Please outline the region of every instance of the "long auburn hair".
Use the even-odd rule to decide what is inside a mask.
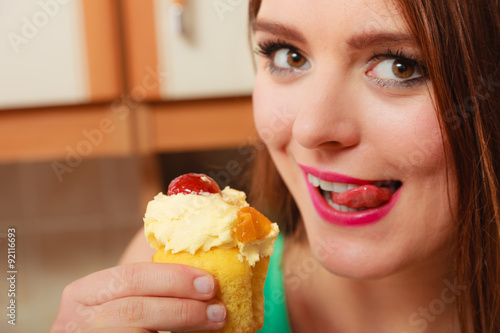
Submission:
[[[500,168],[500,81],[499,77],[500,49],[500,10],[498,0],[392,0],[397,4],[416,43],[422,51],[432,85],[434,101],[441,123],[442,136],[447,139],[450,148],[446,155],[456,167],[449,176],[457,180],[458,199],[455,234],[455,272],[459,284],[467,286],[467,290],[456,300],[461,332],[500,333],[500,188],[499,184]],[[300,214],[290,193],[281,179],[266,150],[261,150],[253,168],[253,182],[249,193],[252,203],[280,222],[283,232],[288,235],[296,235],[301,232]],[[262,0],[250,0],[249,11],[249,21],[251,29],[255,22]]]

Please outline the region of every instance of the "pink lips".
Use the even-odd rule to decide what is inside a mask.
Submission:
[[[388,202],[378,207],[356,212],[345,212],[339,211],[330,206],[321,194],[319,190],[310,183],[307,175],[310,174],[325,181],[331,182],[346,183],[359,185],[372,184],[378,181],[363,180],[331,172],[321,171],[311,167],[304,166],[299,164],[304,172],[307,186],[315,208],[320,216],[326,221],[330,223],[342,226],[361,226],[371,224],[377,222],[389,213],[398,199],[401,192],[402,186],[394,193]]]

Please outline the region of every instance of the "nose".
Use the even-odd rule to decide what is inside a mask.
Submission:
[[[342,79],[331,71],[324,71],[311,77],[308,83],[303,86],[302,99],[297,111],[292,130],[294,139],[302,146],[309,149],[324,148],[330,148],[339,149],[352,147],[358,144],[361,136],[359,123],[356,114],[356,92],[349,88]]]

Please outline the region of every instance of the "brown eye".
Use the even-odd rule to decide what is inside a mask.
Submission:
[[[294,51],[290,50],[287,55],[287,62],[290,67],[299,68],[303,66],[306,62],[306,60],[303,56],[298,53]]]
[[[306,70],[310,68],[310,64],[306,57],[301,54],[295,50],[288,48],[283,48],[274,52],[272,56],[273,64],[276,68],[281,69]]]
[[[368,77],[377,80],[377,84],[387,87],[391,84],[391,87],[395,87],[399,84],[407,85],[399,87],[407,87],[410,82],[415,85],[426,81],[422,70],[422,66],[414,60],[401,57],[396,58],[390,58],[379,61],[368,70],[365,74]]]
[[[402,79],[406,79],[412,77],[416,70],[415,65],[403,59],[398,59],[393,62],[392,70],[393,72],[396,77]]]

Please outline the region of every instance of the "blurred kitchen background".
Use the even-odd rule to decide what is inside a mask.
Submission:
[[[206,172],[222,185],[245,187],[237,181],[254,157],[255,149],[249,148],[256,138],[251,110],[251,95],[254,73],[247,29],[247,0],[0,0],[0,259],[0,267],[7,277],[7,228],[16,227],[16,326],[7,325],[8,285],[5,276],[0,284],[1,332],[48,332],[56,316],[63,288],[72,281],[92,272],[116,265],[127,243],[142,226],[142,217],[147,203],[158,191],[164,191],[171,179],[184,172]]]

